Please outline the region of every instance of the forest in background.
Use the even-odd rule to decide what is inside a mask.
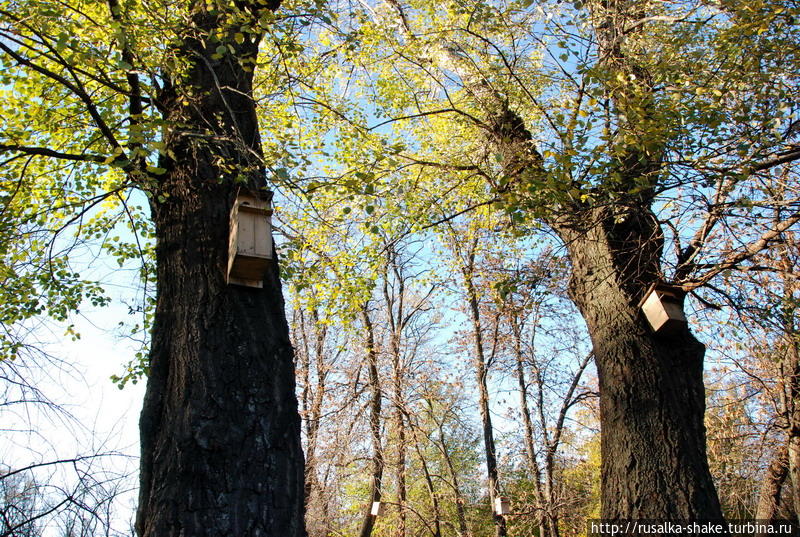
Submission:
[[[356,292],[362,300],[353,302],[335,265],[321,290],[300,278],[292,288],[290,323],[295,348],[306,455],[307,527],[310,535],[361,535],[373,498],[388,504],[385,512],[375,520],[374,535],[493,535],[492,512],[487,490],[484,436],[487,426],[493,430],[500,492],[512,505],[506,518],[508,535],[586,535],[588,519],[600,518],[600,429],[596,372],[584,323],[566,295],[567,262],[552,238],[542,233],[535,241],[499,235],[488,211],[478,211],[467,219],[459,218],[425,239],[376,237],[378,254],[367,265],[347,265],[364,278]],[[687,315],[707,346],[706,371],[708,458],[727,519],[796,519],[791,483],[788,478],[787,404],[791,404],[792,336],[786,332],[786,280],[759,275],[734,282],[726,281],[718,291],[736,301],[733,308],[720,309],[702,299],[687,302]],[[326,235],[323,241],[348,257],[360,247],[343,236]],[[790,275],[798,253],[791,243],[774,250]],[[481,423],[481,397],[489,401],[491,423]],[[307,268],[318,278],[320,258],[311,253]]]
[[[140,345],[113,380],[122,388],[151,376],[151,357],[184,351],[174,346],[185,334],[177,321],[158,337],[158,297],[181,303],[178,318],[189,318],[192,300],[207,311],[231,311],[226,320],[272,346],[274,315],[254,329],[241,320],[254,311],[208,300],[229,292],[248,305],[247,291],[221,291],[217,255],[202,240],[226,245],[228,209],[238,190],[266,182],[275,192],[273,222],[291,344],[305,468],[289,502],[301,497],[309,536],[584,535],[588,518],[716,513],[713,500],[683,506],[679,491],[695,486],[706,495],[708,469],[724,516],[731,519],[797,519],[800,504],[800,359],[798,333],[798,106],[798,6],[793,2],[539,2],[521,1],[203,2],[180,8],[158,1],[58,2],[5,0],[0,3],[0,88],[7,113],[0,125],[0,213],[3,412],[49,403],[36,384],[35,368],[71,367],[37,349],[35,328],[44,324],[77,339],[74,319],[79,309],[122,302],[128,309],[119,333]],[[1,461],[0,535],[132,535],[133,529],[112,525],[115,495],[132,487],[129,476],[93,462],[113,454],[87,452],[65,461]],[[639,298],[656,281],[688,292],[684,308],[690,327],[675,336],[652,336],[638,308]],[[137,281],[127,292],[91,275],[94,258],[110,258]],[[232,368],[259,381],[260,366],[225,355],[215,373],[227,381]],[[647,506],[635,497],[648,480],[673,493]],[[186,433],[204,447],[226,437],[208,424]],[[67,465],[63,484],[48,485],[50,467]],[[280,309],[280,283],[270,287],[269,308]],[[511,513],[497,517],[492,505],[507,497]],[[176,262],[170,255],[181,249],[204,254]],[[648,443],[677,450],[649,453]],[[183,375],[203,385],[205,372]],[[151,514],[140,506],[141,528]]]

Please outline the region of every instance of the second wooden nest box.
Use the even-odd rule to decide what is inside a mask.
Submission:
[[[247,191],[243,191],[238,194],[231,211],[230,218],[229,253],[227,272],[227,282],[231,284],[262,288],[264,275],[272,258],[271,205],[272,193],[268,191],[258,194]]]
[[[494,508],[495,514],[500,515],[506,515],[510,513],[510,503],[508,498],[504,497],[496,497],[495,500],[495,504]]]
[[[641,302],[640,306],[654,332],[661,334],[668,334],[673,333],[686,325],[687,321],[683,309],[685,293],[682,289],[660,283],[652,285]]]
[[[379,501],[372,502],[371,510],[370,514],[375,517],[379,516],[383,516],[385,513],[385,504]]]

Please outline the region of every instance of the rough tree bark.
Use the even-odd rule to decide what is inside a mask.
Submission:
[[[239,42],[230,39],[231,54],[214,59],[216,45],[208,37],[216,31],[231,32],[230,13],[207,10],[204,4],[193,6],[183,42],[174,46],[174,54],[186,63],[186,71],[172,79],[165,76],[158,106],[169,127],[163,140],[173,158],[162,155],[159,166],[165,169],[154,189],[151,206],[157,238],[158,289],[147,390],[141,417],[141,485],[136,527],[140,537],[204,536],[271,537],[298,537],[303,535],[303,460],[291,348],[276,260],[270,263],[261,289],[226,285],[229,213],[239,187],[234,177],[245,175],[249,189],[264,188],[266,177],[252,91],[252,74],[242,68],[242,60],[256,57],[260,35],[249,34]],[[258,6],[239,1],[237,15],[258,18],[259,10],[278,8],[279,0]]]
[[[786,233],[783,238],[783,250],[780,260],[783,276],[784,303],[780,313],[782,326],[784,351],[780,366],[782,373],[782,401],[787,421],[788,473],[793,491],[800,491],[800,341],[796,324],[797,310],[795,297],[796,293],[796,282],[789,275],[794,273],[796,268],[789,253],[789,248],[798,249],[792,233]],[[795,492],[792,497],[796,516],[800,521],[800,493]]]
[[[789,465],[788,456],[788,445],[783,443],[774,454],[763,479],[756,510],[755,519],[765,521],[773,521],[778,519],[781,505],[782,489],[788,475],[788,469]]]
[[[601,488],[603,518],[682,519],[722,519],[722,512],[707,464],[704,425],[705,400],[702,373],[705,347],[695,339],[686,325],[677,333],[663,336],[653,333],[637,306],[649,285],[659,278],[662,241],[660,227],[646,205],[627,208],[600,207],[562,222],[557,228],[569,251],[572,268],[570,295],[583,314],[592,340],[598,372],[602,432],[601,447],[602,461]]]

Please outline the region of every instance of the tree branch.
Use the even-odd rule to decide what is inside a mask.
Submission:
[[[787,218],[777,223],[757,240],[751,243],[743,250],[733,252],[724,259],[717,263],[707,272],[698,278],[678,283],[683,290],[689,292],[702,286],[714,277],[724,271],[736,268],[742,262],[752,258],[758,253],[768,247],[769,243],[777,238],[780,234],[784,232],[800,220],[800,210]]]
[[[715,196],[706,219],[685,248],[681,250],[678,260],[675,275],[676,281],[687,277],[697,266],[693,261],[700,253],[713,229],[723,216],[724,202],[739,182],[736,178],[731,178],[729,174],[722,174],[719,179]],[[761,171],[765,171],[774,167],[800,159],[800,146],[791,146],[783,152],[777,152],[765,160],[751,164],[742,171],[742,177]]]
[[[130,66],[126,73],[126,78],[130,89],[129,98],[129,109],[132,127],[138,125],[143,109],[141,95],[141,87],[138,75],[134,70],[135,60],[127,35],[123,34],[120,40],[121,54],[123,61]],[[121,32],[125,30],[125,25],[118,0],[108,0],[109,9],[113,20],[119,24]],[[141,147],[141,143],[137,142],[131,147]]]
[[[773,157],[770,158],[752,165],[747,169],[747,173],[751,173],[759,171],[763,171],[779,165],[789,163],[800,159],[800,146],[792,145],[785,151],[776,153]]]
[[[580,400],[572,396],[577,388],[584,371],[594,357],[594,350],[592,349],[582,360],[577,370],[574,374],[569,388],[563,399],[563,403],[560,409],[555,428],[554,436],[551,441],[547,446],[547,457],[552,458],[555,454],[559,445],[567,413],[572,406]]]
[[[0,143],[0,153],[5,152],[16,152],[30,155],[43,156],[65,160],[101,163],[106,163],[109,158],[99,155],[66,153],[53,150],[48,148],[25,146],[10,144],[4,144]]]
[[[48,78],[57,82],[73,93],[74,95],[86,105],[87,110],[102,134],[114,148],[122,148],[115,136],[100,114],[90,96],[80,87],[53,71],[37,64],[14,51],[0,40],[0,49],[12,58],[19,64],[30,68]]]

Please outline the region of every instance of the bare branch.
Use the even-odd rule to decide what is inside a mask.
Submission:
[[[750,244],[742,250],[738,250],[733,252],[721,261],[713,265],[713,268],[698,278],[684,282],[679,282],[681,288],[686,291],[691,291],[700,287],[722,272],[735,268],[741,263],[750,259],[760,252],[768,247],[770,242],[776,239],[784,232],[800,220],[800,210],[787,218],[775,224],[771,229],[766,232],[758,239]]]
[[[793,145],[788,149],[782,152],[778,152],[774,156],[750,166],[747,171],[751,173],[759,171],[764,171],[773,167],[792,162],[796,160],[800,160],[800,146]]]
[[[0,144],[0,152],[16,152],[28,155],[43,156],[64,160],[103,163],[107,162],[108,158],[100,155],[66,153],[53,150],[48,148],[24,146],[11,144]]]

